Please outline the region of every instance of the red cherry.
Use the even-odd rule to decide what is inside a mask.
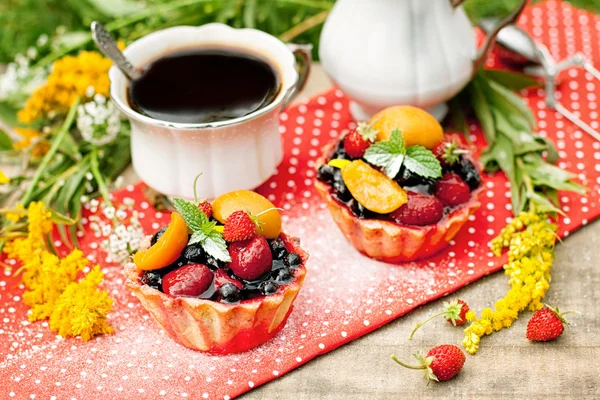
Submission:
[[[228,250],[232,260],[227,266],[239,277],[246,280],[252,280],[257,279],[272,269],[272,254],[268,243],[264,237],[256,235],[251,238],[243,241],[229,243]]]
[[[162,284],[163,293],[164,292],[174,296],[199,296],[205,292],[210,286],[213,280],[213,274],[209,268],[203,264],[188,264],[168,273],[163,277]]]

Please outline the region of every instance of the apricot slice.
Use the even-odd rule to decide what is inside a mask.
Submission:
[[[406,147],[414,145],[421,145],[428,149],[432,149],[444,139],[443,129],[439,122],[430,114],[424,110],[413,106],[392,106],[381,111],[372,117],[370,124],[379,132],[377,137],[378,141],[387,141],[391,136],[393,130],[397,129],[401,132],[405,142]]]
[[[277,238],[281,232],[281,227],[282,223],[280,213],[268,199],[258,193],[246,190],[239,190],[224,194],[216,198],[212,204],[213,212],[213,217],[218,221],[224,224],[226,220],[233,212],[241,210],[249,212],[252,216],[258,216],[257,220],[258,224],[256,230],[256,234],[272,239]],[[269,209],[273,210],[264,212]]]
[[[173,212],[171,215],[171,221],[163,235],[158,239],[156,243],[149,248],[136,253],[133,258],[136,267],[141,270],[154,270],[166,267],[177,260],[188,243],[188,228],[186,222],[180,214]]]
[[[384,174],[373,168],[361,160],[355,160],[343,168],[341,172],[343,180],[353,197],[364,207],[371,211],[381,214],[388,214],[405,204],[408,200],[406,192],[394,181]]]

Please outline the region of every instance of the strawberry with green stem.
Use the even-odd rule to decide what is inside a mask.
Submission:
[[[357,128],[347,134],[344,140],[344,149],[349,156],[354,159],[359,159],[363,157],[365,152],[377,138],[378,130],[374,129],[372,124],[369,124],[365,122],[359,122]]]
[[[415,366],[406,364],[393,355],[390,357],[398,364],[406,368],[418,370],[423,370],[427,379],[429,384],[431,380],[439,382],[447,381],[453,378],[459,373],[467,359],[461,349],[454,345],[445,344],[434,347],[428,352],[426,358],[420,353],[413,354],[420,365]]]
[[[246,240],[252,238],[254,235],[257,227],[262,231],[262,224],[259,220],[259,217],[267,213],[276,210],[280,210],[277,208],[270,208],[254,215],[249,211],[239,210],[232,213],[225,222],[223,232],[223,237],[228,242],[234,242]]]
[[[460,148],[459,144],[453,140],[443,140],[442,142],[435,146],[432,150],[433,153],[439,161],[442,166],[452,166],[459,162],[461,155],[469,153],[464,149]]]
[[[443,303],[443,311],[439,313],[432,316],[426,320],[422,322],[418,323],[409,336],[409,340],[413,340],[412,339],[416,331],[425,324],[435,318],[442,316],[452,324],[455,326],[460,326],[466,323],[466,315],[469,310],[467,303],[459,299],[457,299],[452,301]]]
[[[565,320],[564,315],[570,313],[576,313],[583,316],[580,312],[571,310],[560,313],[558,307],[554,308],[545,303],[545,307],[535,312],[527,325],[526,338],[532,341],[540,342],[556,340],[564,332],[564,325],[569,325],[569,323]]]

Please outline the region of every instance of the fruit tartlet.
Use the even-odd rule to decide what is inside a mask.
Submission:
[[[375,259],[392,263],[412,261],[429,257],[444,248],[479,207],[478,195],[481,179],[479,172],[466,149],[462,148],[456,137],[445,136],[441,126],[434,117],[422,110],[411,106],[397,106],[386,109],[375,115],[369,123],[361,123],[340,140],[325,146],[323,156],[317,163],[318,170],[315,185],[326,202],[334,220],[348,240],[361,252]]]
[[[305,263],[308,256],[299,246],[299,241],[281,232],[281,218],[279,212],[269,200],[254,192],[238,191],[219,196],[212,204],[206,202],[199,203],[175,199],[174,204],[177,211],[172,213],[170,223],[154,234],[145,249],[135,254],[132,262],[125,266],[127,284],[153,317],[174,340],[189,348],[219,354],[239,352],[253,348],[273,337],[284,325],[292,309],[292,305],[303,283],[306,272]]]

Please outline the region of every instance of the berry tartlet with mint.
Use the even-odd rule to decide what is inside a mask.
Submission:
[[[211,204],[207,202],[189,202],[175,198],[174,203],[177,212],[172,212],[170,223],[154,234],[145,249],[135,254],[132,262],[125,266],[127,284],[153,317],[174,340],[187,347],[197,350],[218,354],[241,352],[255,347],[275,336],[284,325],[292,309],[292,305],[303,283],[306,272],[305,263],[308,256],[299,246],[299,241],[281,232],[281,215],[271,202],[258,193],[242,190],[221,195]]]
[[[315,185],[326,202],[334,220],[343,233],[356,249],[369,257],[392,263],[412,261],[429,257],[446,247],[480,205],[478,196],[481,180],[479,172],[466,149],[462,148],[457,138],[444,135],[442,127],[431,115],[415,107],[397,106],[381,111],[368,123],[361,123],[340,140],[326,146],[322,157],[317,164],[318,171]]]

